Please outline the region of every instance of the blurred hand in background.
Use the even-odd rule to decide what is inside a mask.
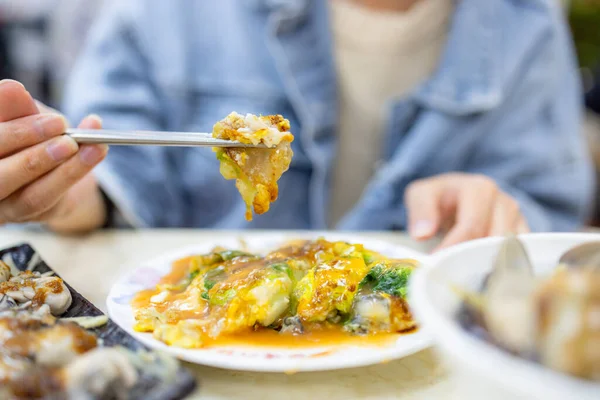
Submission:
[[[502,191],[493,180],[483,175],[449,173],[413,182],[408,187],[405,196],[409,225],[409,232],[415,240],[427,240],[438,234],[443,234],[444,238],[438,249],[445,248],[469,240],[490,236],[501,236],[510,233],[525,233],[529,231],[528,225],[520,210],[518,202],[508,194]]]

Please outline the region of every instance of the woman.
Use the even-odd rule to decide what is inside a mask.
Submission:
[[[132,226],[171,226],[225,228],[408,229],[416,239],[425,239],[446,231],[442,247],[477,237],[516,231],[569,230],[579,226],[588,213],[592,190],[591,165],[580,133],[580,89],[568,34],[559,7],[554,1],[462,0],[328,0],[225,0],[221,2],[140,0],[111,3],[100,21],[68,87],[65,113],[74,121],[92,112],[100,115],[106,128],[205,131],[231,111],[283,115],[290,119],[296,136],[292,166],[280,182],[280,197],[269,212],[249,223],[243,219],[244,206],[232,183],[220,178],[214,154],[205,149],[141,148],[115,147],[93,175],[85,174],[105,156],[106,147],[86,145],[79,149],[65,138],[49,140],[64,152],[43,166],[18,164],[46,146],[27,147],[21,142],[4,148],[0,176],[10,176],[11,169],[29,172],[0,186],[0,216],[4,222],[41,221],[58,232],[86,231],[123,220]],[[36,112],[12,82],[9,93],[23,103],[17,113],[0,107],[3,132],[35,131],[31,115],[20,126],[12,119]],[[56,118],[43,134],[55,137],[63,128]],[[82,124],[99,128],[99,119],[91,116]],[[0,102],[8,103],[8,95],[0,89]],[[26,144],[39,143],[39,135]]]

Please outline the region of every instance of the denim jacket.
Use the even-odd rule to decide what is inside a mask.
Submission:
[[[295,155],[289,171],[280,179],[280,195],[269,212],[249,222],[244,220],[244,205],[232,182],[221,178],[216,158],[209,148],[114,147],[96,173],[101,186],[130,224],[136,227],[166,227],[326,229],[330,172],[336,148],[336,75],[326,0],[223,0],[219,1],[161,0],[113,1],[104,11],[73,74],[66,96],[65,112],[74,123],[90,112],[102,116],[105,128],[210,132],[214,123],[230,113],[281,114],[291,120]],[[390,102],[386,135],[380,165],[356,206],[345,216],[336,228],[351,230],[381,230],[406,228],[406,212],[402,196],[408,184],[415,180],[454,170],[493,177],[502,190],[516,198],[533,231],[570,230],[579,226],[587,215],[592,197],[593,174],[581,130],[581,93],[572,46],[559,3],[551,0],[459,0],[456,4],[448,39],[436,72],[409,96]]]

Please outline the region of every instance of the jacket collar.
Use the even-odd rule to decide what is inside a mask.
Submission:
[[[511,13],[516,12],[507,0],[454,0],[456,5],[447,42],[438,67],[432,77],[416,91],[415,98],[417,102],[453,115],[464,115],[488,110],[498,106],[504,98],[506,85],[504,79],[506,74],[503,68],[504,47],[503,36]],[[279,18],[288,22],[287,29],[291,30],[309,14],[309,8],[318,2],[331,0],[245,0],[264,11],[278,14]],[[544,4],[542,0],[536,0],[531,3]]]
[[[312,1],[330,1],[328,0],[244,0],[253,8],[270,13],[277,14],[283,19],[287,21],[297,21],[302,19],[307,16]]]
[[[502,16],[499,10],[505,0],[457,0],[456,6],[446,46],[438,67],[433,76],[417,91],[416,98],[431,107],[453,114],[467,114],[491,109],[498,105],[503,97],[502,66],[502,22]]]

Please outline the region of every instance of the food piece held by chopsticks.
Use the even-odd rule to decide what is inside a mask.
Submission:
[[[223,120],[215,124],[213,131],[213,137],[218,139],[233,140],[248,144],[265,144],[270,149],[256,148],[215,148],[220,165],[221,174],[227,179],[235,179],[237,187],[246,205],[246,220],[252,220],[252,210],[259,215],[268,211],[271,203],[278,198],[278,187],[277,182],[284,172],[288,170],[293,155],[291,143],[295,137],[289,132],[290,126],[289,121],[280,115],[264,116],[257,116],[250,114],[243,116],[234,111]]]

